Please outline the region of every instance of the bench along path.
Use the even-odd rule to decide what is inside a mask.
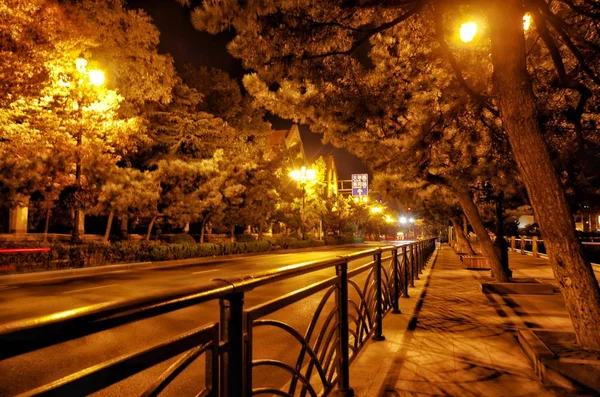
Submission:
[[[493,297],[483,294],[475,278],[477,274],[465,269],[457,256],[450,247],[443,246],[430,275],[430,282],[425,294],[420,311],[416,313],[411,329],[407,330],[393,366],[387,376],[384,396],[492,396],[555,396],[559,394],[543,385],[536,377],[517,343],[514,330],[521,325],[513,323],[503,308]]]

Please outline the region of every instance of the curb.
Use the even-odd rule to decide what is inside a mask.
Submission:
[[[288,250],[284,249],[247,254],[240,254],[182,259],[177,260],[163,261],[134,262],[130,263],[98,266],[83,268],[78,268],[28,273],[0,276],[0,286],[30,283],[68,278],[74,278],[107,273],[139,270],[184,267],[189,267],[203,264],[207,266],[216,262],[230,261],[241,258],[265,255],[271,253],[295,253],[320,251],[335,248],[369,247],[374,244],[367,244],[363,243],[301,248]]]

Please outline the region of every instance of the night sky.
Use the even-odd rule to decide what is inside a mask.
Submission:
[[[181,6],[173,0],[128,0],[128,5],[133,8],[142,8],[151,16],[155,24],[161,32],[159,51],[171,54],[175,61],[176,66],[180,71],[185,63],[190,63],[196,66],[205,66],[218,68],[226,71],[232,76],[240,80],[244,73],[241,62],[230,55],[226,49],[226,45],[233,36],[232,33],[213,35],[195,30],[191,23],[189,14],[190,10]],[[321,145],[321,135],[312,133],[307,126],[301,125],[300,129],[308,160],[313,161],[320,155],[334,154],[339,179],[350,179],[351,173],[365,173],[369,170],[360,160],[343,149],[337,149],[330,145]],[[293,122],[275,116],[269,116],[268,120],[274,129],[288,129]]]

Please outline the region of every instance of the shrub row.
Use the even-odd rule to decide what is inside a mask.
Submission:
[[[96,266],[121,263],[174,260],[200,257],[267,252],[277,249],[288,249],[313,247],[360,242],[351,236],[347,236],[340,238],[328,237],[323,241],[311,239],[301,240],[291,237],[282,237],[270,240],[231,242],[221,244],[207,243],[201,244],[193,242],[178,243],[121,241],[108,244],[93,242],[80,245],[74,245],[61,243],[21,242],[10,242],[0,243],[0,248],[19,248],[50,247],[51,251],[47,253],[32,253],[0,254],[0,274],[13,273],[23,273],[27,272]],[[173,240],[182,241],[183,237],[178,237]]]

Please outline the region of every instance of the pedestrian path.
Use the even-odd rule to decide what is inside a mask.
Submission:
[[[482,293],[476,279],[477,272],[465,270],[458,257],[450,247],[444,246],[440,251],[430,275],[429,284],[419,311],[415,313],[416,320],[406,333],[387,378],[383,396],[458,396],[462,397],[477,396],[557,396],[556,392],[546,387],[538,380],[518,345],[514,331],[521,324],[515,324],[492,297]]]

